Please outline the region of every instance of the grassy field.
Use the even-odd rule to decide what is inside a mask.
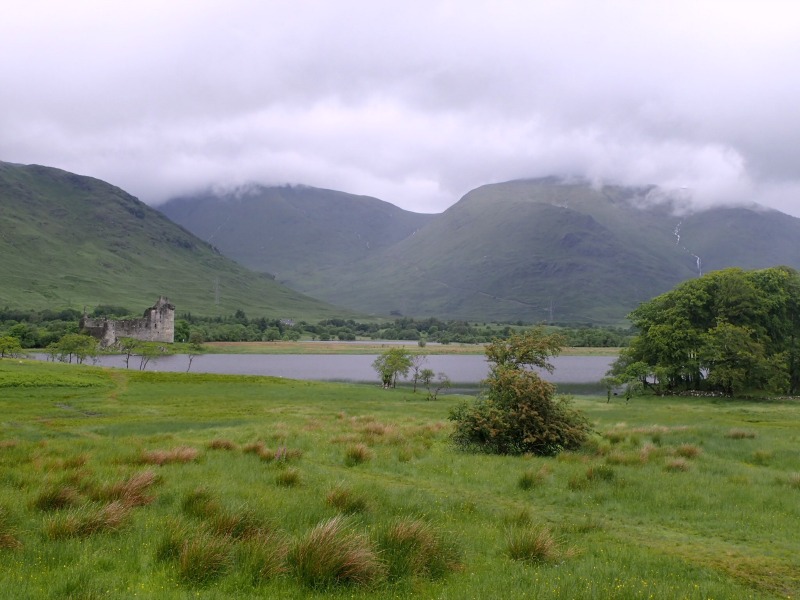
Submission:
[[[635,399],[628,405],[585,396],[575,402],[593,421],[597,433],[587,450],[554,458],[476,456],[459,453],[448,443],[448,411],[460,399],[451,396],[432,403],[405,390],[253,377],[123,371],[4,359],[0,363],[0,591],[7,598],[390,598],[751,598],[797,598],[800,593],[800,455],[800,404],[794,401],[754,402],[700,399]]]
[[[400,347],[410,352],[437,355],[470,354],[484,354],[485,344],[441,344],[429,343],[421,347],[414,341],[400,342],[393,341],[385,342],[377,342],[355,341],[351,342],[305,341],[248,342],[210,342],[205,344],[212,353],[250,354],[378,354],[390,348]],[[579,348],[563,348],[561,355],[568,356],[617,356],[620,348],[592,347],[581,347]]]

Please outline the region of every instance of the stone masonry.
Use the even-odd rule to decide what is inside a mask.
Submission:
[[[175,308],[165,296],[161,296],[154,306],[144,311],[143,318],[117,320],[101,318],[101,319],[90,318],[84,314],[80,322],[80,328],[99,340],[101,347],[107,347],[115,344],[119,338],[128,337],[144,341],[152,341],[174,343],[174,318]]]

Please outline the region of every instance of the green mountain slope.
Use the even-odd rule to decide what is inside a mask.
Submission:
[[[286,284],[303,286],[319,269],[334,266],[346,266],[401,241],[432,220],[436,216],[409,212],[375,198],[304,186],[289,186],[275,187],[249,186],[223,195],[207,193],[173,199],[157,208],[172,220],[179,223],[241,264],[257,271],[271,273]]]
[[[717,209],[682,218],[673,215],[669,206],[646,203],[649,188],[604,187],[597,189],[585,183],[566,183],[548,179],[509,182],[484,186],[473,191],[414,236],[346,269],[325,269],[300,290],[332,302],[382,314],[392,310],[410,315],[492,320],[619,322],[640,302],[669,289],[680,281],[698,275],[697,254],[704,269],[737,266],[751,268],[782,264],[800,267],[800,252],[795,240],[800,239],[800,220],[775,211],[755,209]]]
[[[124,306],[137,312],[151,305],[159,295],[167,295],[180,312],[187,311],[205,315],[229,314],[240,308],[255,316],[319,318],[341,315],[344,311],[297,293],[222,256],[213,248],[122,190],[99,180],[47,167],[0,162],[0,301],[0,305],[30,309],[94,306],[102,303]]]

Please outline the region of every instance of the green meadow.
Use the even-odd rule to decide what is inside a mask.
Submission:
[[[586,449],[552,458],[487,456],[460,453],[449,442],[449,410],[463,398],[448,395],[432,402],[406,389],[384,390],[377,386],[334,384],[257,377],[142,372],[0,359],[0,596],[10,598],[449,598],[669,599],[798,598],[800,592],[800,404],[795,400],[754,401],[692,398],[634,398],[628,405],[617,399],[583,396],[574,401],[593,423],[596,432]]]

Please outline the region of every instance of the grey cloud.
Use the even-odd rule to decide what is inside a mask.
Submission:
[[[28,3],[6,10],[0,28],[5,50],[0,59],[0,160],[47,164],[104,178],[153,203],[193,189],[250,182],[308,184],[376,196],[412,210],[441,211],[476,185],[520,177],[572,175],[631,184],[660,184],[667,190],[691,189],[691,206],[757,201],[800,216],[800,112],[800,80],[793,75],[800,44],[795,28],[800,12],[791,1],[658,3],[520,2],[292,2],[143,1],[129,6],[87,1],[66,4],[53,0]]]

